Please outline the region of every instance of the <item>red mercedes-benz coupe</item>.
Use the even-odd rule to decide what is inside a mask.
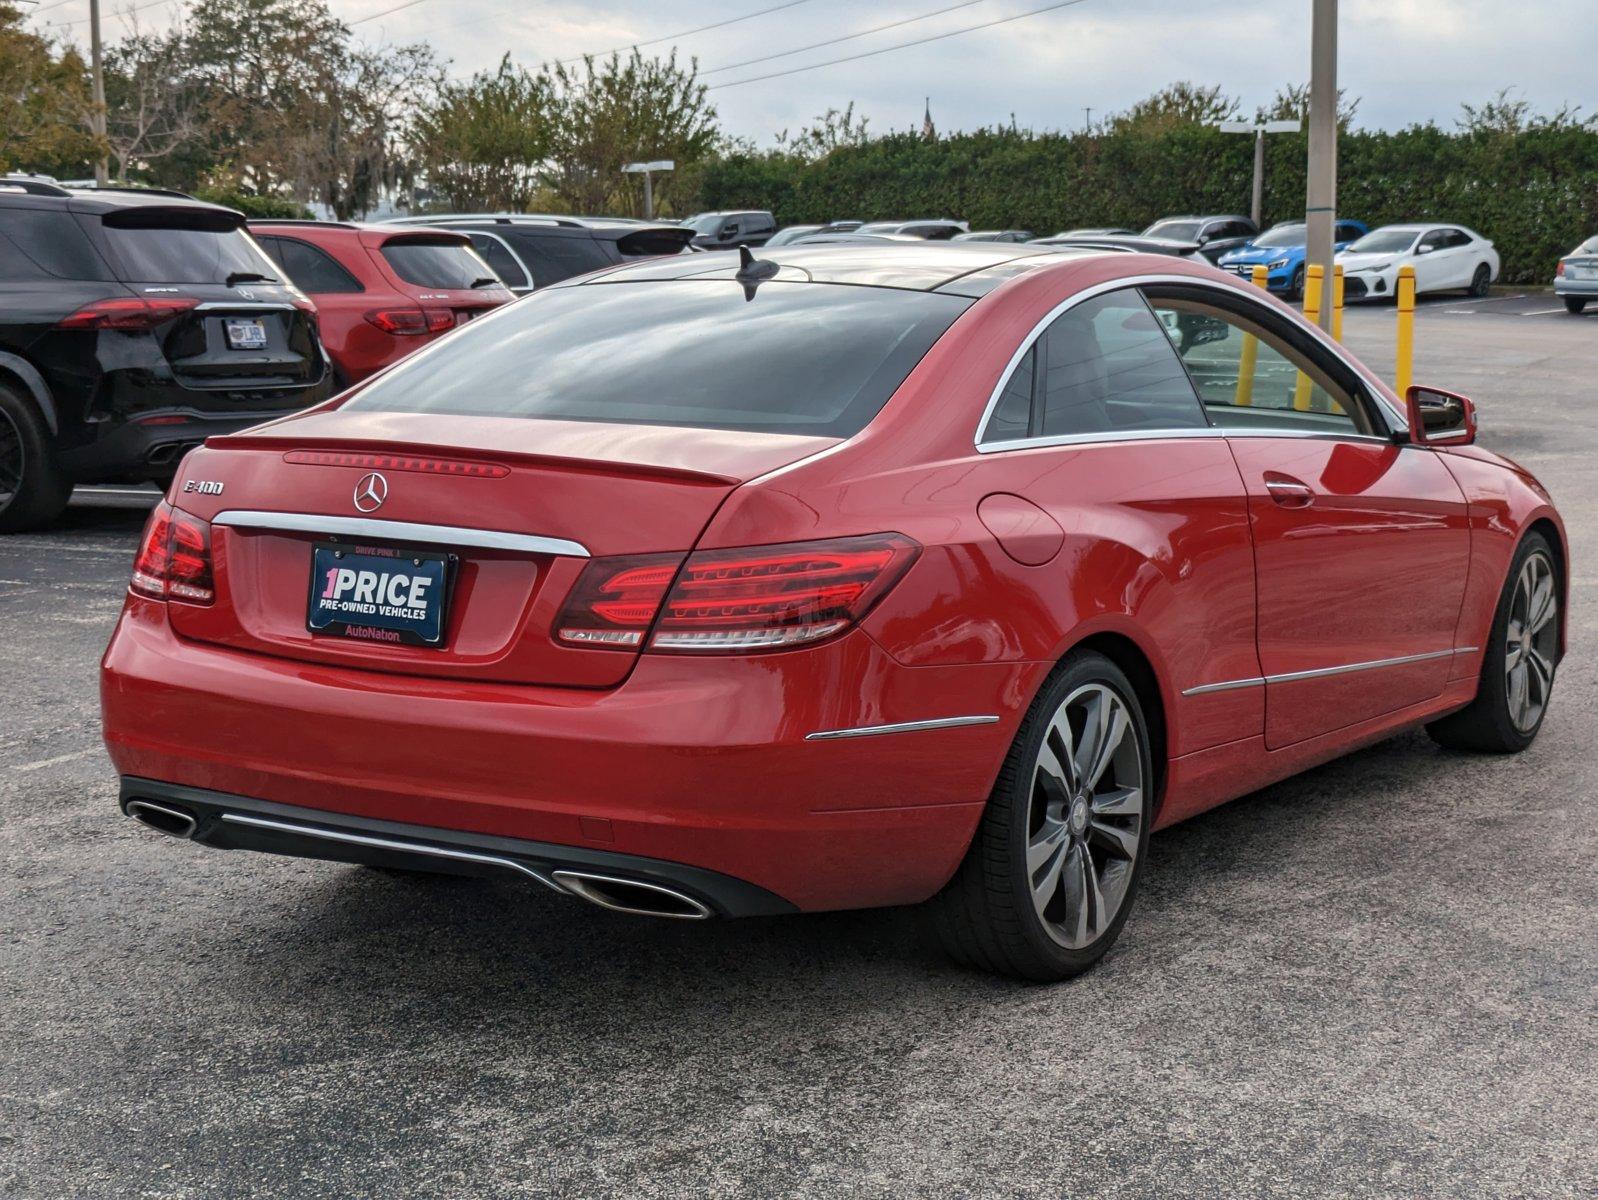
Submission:
[[[1525,748],[1542,724],[1562,647],[1567,545],[1550,496],[1524,469],[1476,446],[1473,408],[1465,398],[1418,388],[1405,401],[1284,305],[1203,265],[1133,254],[969,244],[871,245],[680,257],[588,275],[496,311],[320,408],[209,443],[192,454],[149,524],[102,673],[104,728],[128,816],[202,844],[416,869],[505,873],[616,910],[689,918],[928,902],[931,923],[956,959],[1029,978],[1057,979],[1089,967],[1115,939],[1130,910],[1150,832],[1401,729],[1424,724],[1444,746],[1502,752]]]

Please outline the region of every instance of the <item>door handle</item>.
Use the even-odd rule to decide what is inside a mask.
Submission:
[[[1315,494],[1309,486],[1297,480],[1283,479],[1265,479],[1265,486],[1274,502],[1284,507],[1308,507],[1314,503]]]

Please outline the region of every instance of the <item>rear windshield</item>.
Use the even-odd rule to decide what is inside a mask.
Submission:
[[[1201,222],[1176,220],[1157,222],[1144,230],[1142,236],[1164,238],[1174,240],[1191,241],[1197,238],[1201,228]]]
[[[251,281],[277,281],[282,274],[242,230],[165,227],[120,227],[107,221],[103,223],[104,234],[121,268],[120,278],[128,282],[186,284],[224,284],[234,275],[248,275]]]
[[[441,289],[469,289],[480,286],[498,285],[501,281],[470,246],[456,242],[436,243],[401,241],[387,243],[381,247],[382,255],[400,279],[412,285]]]
[[[759,286],[751,300],[741,285],[730,280],[593,284],[554,289],[459,331],[444,344],[377,380],[347,405],[349,409],[573,420],[848,437],[863,429],[922,357],[972,301],[967,298],[907,290],[772,281]]]

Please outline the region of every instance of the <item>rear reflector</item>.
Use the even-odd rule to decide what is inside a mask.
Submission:
[[[126,331],[138,331],[151,329],[187,313],[197,307],[199,300],[191,298],[149,299],[134,297],[112,297],[96,301],[77,310],[56,324],[56,328],[68,330],[91,330],[110,329]]]
[[[454,328],[455,318],[452,310],[409,308],[371,310],[364,314],[365,320],[385,332],[397,336],[418,336],[445,331]]]
[[[473,478],[504,478],[510,475],[510,468],[497,464],[403,455],[330,451],[293,451],[284,455],[284,461],[291,464],[306,465],[352,467],[369,470],[403,471]]]
[[[163,499],[152,512],[147,522],[130,581],[130,589],[140,595],[159,600],[174,600],[194,604],[208,605],[214,602],[215,596],[212,574],[209,523],[173,507]]]
[[[832,540],[696,552],[677,571],[675,554],[596,559],[586,567],[557,624],[557,638],[566,644],[634,648],[675,653],[737,653],[811,644],[840,634],[861,620],[913,563],[921,547],[905,536],[893,533]]]

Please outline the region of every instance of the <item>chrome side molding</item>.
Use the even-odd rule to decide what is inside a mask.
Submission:
[[[1272,683],[1283,683],[1345,674],[1428,661],[1476,652],[1480,647],[1468,646],[1445,650],[1267,676],[1205,684],[1186,689],[1180,694],[1191,696],[1261,686]]]
[[[560,556],[587,558],[592,556],[586,547],[572,540],[494,530],[393,521],[369,518],[227,509],[212,519],[212,525],[261,530],[349,536],[505,550]]]
[[[972,715],[869,726],[864,726],[813,732],[806,735],[805,741],[833,740],[968,726],[994,724],[1001,719],[996,715]]]

